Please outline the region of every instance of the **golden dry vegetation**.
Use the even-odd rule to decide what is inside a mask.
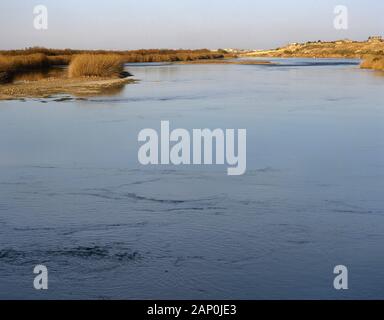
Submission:
[[[28,71],[35,70],[42,70],[46,69],[51,66],[55,65],[59,65],[68,64],[70,60],[69,60],[67,56],[47,56],[42,53],[32,53],[24,55],[0,55],[0,83],[10,82],[16,74]]]
[[[224,51],[213,52],[207,49],[193,50],[148,49],[125,51],[89,50],[53,49],[36,47],[19,50],[12,50],[0,51],[0,83],[10,82],[14,76],[16,74],[31,70],[41,70],[48,67],[58,65],[69,65],[73,59],[77,59],[72,68],[72,76],[77,76],[90,74],[92,75],[99,74],[104,75],[109,73],[116,74],[117,68],[121,69],[121,67],[109,60],[95,62],[96,56],[103,56],[102,60],[107,56],[117,62],[117,56],[124,63],[153,62],[169,62],[206,60],[213,59],[222,59],[226,57],[233,57]],[[81,64],[78,56],[84,54],[92,56],[94,65],[92,66],[84,61]],[[99,68],[105,68],[104,72]]]
[[[73,57],[70,63],[68,71],[68,75],[70,78],[83,77],[110,77],[114,78],[118,77],[122,74],[124,70],[124,66],[123,61],[121,56],[116,54],[81,54]]]
[[[361,64],[361,68],[368,69],[379,70],[384,71],[384,55],[368,55],[370,56],[366,56]]]
[[[376,40],[360,41],[340,40],[338,41],[326,42],[322,41],[301,43],[293,43],[283,47],[275,49],[254,51],[246,54],[247,56],[280,57],[295,57],[328,58],[362,58],[367,55],[384,55],[384,41]]]

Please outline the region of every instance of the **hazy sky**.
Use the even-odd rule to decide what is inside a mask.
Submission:
[[[0,49],[6,49],[39,46],[62,48],[115,49],[160,48],[270,48],[293,42],[322,39],[329,40],[344,38],[365,39],[370,35],[384,35],[384,0],[378,0],[240,0],[75,0],[0,0]],[[341,4],[349,8],[349,29],[341,31],[333,27],[334,7]],[[33,26],[33,7],[40,4],[45,5],[48,9],[48,30],[35,30]]]

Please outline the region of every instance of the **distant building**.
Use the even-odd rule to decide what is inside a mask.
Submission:
[[[230,48],[229,48],[222,49],[228,53],[234,53],[232,54],[242,53],[246,53],[251,51],[253,50],[246,49],[242,49]]]
[[[344,40],[339,40],[334,43],[339,44],[352,43],[353,41],[349,39],[342,39]]]
[[[384,41],[382,36],[371,36],[368,38],[368,42],[382,42]]]

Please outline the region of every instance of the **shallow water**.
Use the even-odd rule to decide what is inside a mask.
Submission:
[[[359,69],[357,61],[344,60],[277,59],[279,66],[253,65],[127,65],[128,70],[141,82],[129,85],[117,95],[80,100],[35,99],[0,103],[0,298],[123,298],[190,299],[361,298],[384,298],[384,259],[382,252],[384,241],[384,125],[384,78],[373,72]],[[137,163],[137,133],[144,128],[159,128],[161,120],[169,120],[172,128],[247,128],[247,173],[241,177],[226,176],[226,166],[166,166],[144,167]],[[44,263],[49,269],[49,291],[41,292],[33,289],[33,266]],[[340,292],[333,289],[333,266],[344,264],[349,268],[349,290]]]

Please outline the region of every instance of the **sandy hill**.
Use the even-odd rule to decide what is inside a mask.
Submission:
[[[360,41],[343,40],[328,42],[319,41],[315,42],[297,43],[292,43],[286,46],[277,49],[254,51],[243,54],[243,56],[278,57],[305,57],[328,58],[334,57],[335,58],[361,58],[367,55],[384,55],[384,40],[379,35],[374,37],[370,37],[367,41],[358,42]]]

